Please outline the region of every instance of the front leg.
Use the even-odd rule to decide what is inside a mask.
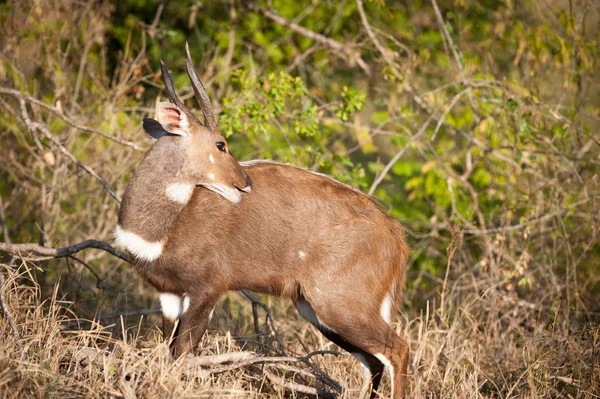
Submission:
[[[173,343],[173,355],[176,359],[182,356],[192,353],[197,346],[209,323],[215,305],[222,293],[220,290],[213,292],[207,292],[197,293],[192,295],[188,294],[182,299],[182,310],[177,329],[175,340]]]
[[[167,317],[163,314],[162,319],[162,330],[164,339],[169,341],[174,339],[176,335],[175,326],[176,328],[176,323]]]
[[[176,335],[176,327],[178,330],[178,321],[189,303],[189,299],[186,299],[185,295],[176,294],[174,293],[164,292],[159,295],[162,315],[162,324],[163,338],[168,341],[171,341],[170,345],[172,348]]]

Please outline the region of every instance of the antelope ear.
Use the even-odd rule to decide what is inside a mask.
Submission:
[[[153,119],[149,118],[144,118],[142,126],[144,131],[155,141],[164,136],[175,136],[174,134],[170,133],[164,129],[162,125],[157,121]]]
[[[159,102],[156,108],[157,119],[163,129],[169,133],[182,136],[190,136],[190,124],[187,115],[175,105],[169,102]]]

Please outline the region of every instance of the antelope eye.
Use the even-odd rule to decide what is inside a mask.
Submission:
[[[224,142],[218,142],[217,141],[216,146],[220,151],[225,153],[226,151],[226,146]]]

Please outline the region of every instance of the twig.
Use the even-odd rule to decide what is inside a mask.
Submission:
[[[438,23],[446,39],[451,50],[461,76],[462,83],[467,87],[467,93],[470,102],[471,108],[478,122],[480,119],[476,110],[471,90],[469,86],[459,54],[455,44],[447,28],[444,20],[436,0],[431,0]]]
[[[430,114],[430,115],[426,121],[415,135],[411,136],[408,141],[397,153],[386,165],[381,173],[375,180],[368,191],[368,195],[372,195],[378,186],[389,172],[393,166],[402,156],[413,142],[417,139],[424,133],[431,122],[434,118],[434,114]]]
[[[150,309],[146,309],[130,311],[126,311],[114,313],[108,315],[104,315],[100,316],[101,320],[117,318],[124,317],[135,316],[139,315],[144,316],[155,314],[161,314],[161,308],[152,308]]]
[[[535,217],[525,222],[515,225],[494,228],[484,229],[467,229],[462,231],[463,233],[470,234],[479,235],[495,233],[499,233],[519,230],[530,225],[540,222],[546,221],[577,207],[577,206],[581,205],[590,201],[590,199],[588,198],[576,202],[572,204],[557,211],[541,216]]]
[[[306,363],[317,372],[314,376],[337,392],[341,392],[342,388],[338,383],[329,378],[324,378],[319,369],[315,370],[314,366],[307,361],[316,354],[326,354],[341,355],[341,353],[333,351],[318,351],[301,357],[283,356],[262,356],[249,352],[238,352],[239,355],[224,356],[229,354],[209,356],[206,360],[206,356],[194,357],[190,357],[186,359],[186,367],[188,372],[200,366],[213,365],[217,365],[225,363],[233,363],[227,366],[215,369],[209,370],[209,374],[218,374],[230,371],[250,365],[257,364],[297,363],[298,362]]]
[[[0,87],[0,93],[11,95],[21,100],[25,100],[33,104],[35,104],[50,111],[61,118],[70,125],[77,129],[100,135],[110,140],[129,147],[142,152],[144,150],[134,143],[111,135],[101,130],[79,124],[74,121],[60,110],[33,97],[26,93],[17,90],[4,87]]]
[[[17,340],[21,337],[16,323],[14,318],[11,313],[6,300],[6,280],[3,273],[0,272],[0,303],[3,310],[4,314],[7,319],[12,330],[14,338]],[[3,202],[1,194],[0,196],[0,223],[5,241],[10,244],[11,241],[5,216]],[[11,264],[14,262],[14,258],[11,257],[8,263]]]
[[[357,64],[364,72],[367,76],[371,76],[372,71],[370,67],[362,58],[359,52],[355,50],[353,46],[349,44],[336,41],[323,35],[303,27],[293,22],[288,21],[282,17],[269,10],[264,9],[250,1],[243,2],[245,7],[264,16],[278,24],[286,27],[294,32],[313,40],[329,48],[348,62],[350,66]]]
[[[109,253],[127,262],[130,262],[130,256],[116,249],[106,242],[95,240],[87,240],[71,246],[59,248],[44,247],[34,243],[11,244],[6,242],[0,242],[0,250],[19,257],[26,260],[39,260],[39,258],[29,256],[32,254],[42,255],[46,257],[59,258],[68,257],[84,249],[91,248],[100,249]],[[28,254],[24,256],[23,254]]]
[[[364,8],[363,0],[356,0],[357,7],[361,18],[361,21],[369,37],[388,65],[395,77],[401,81],[405,92],[409,93],[415,102],[424,110],[429,113],[432,113],[427,104],[420,95],[416,93],[415,89],[411,86],[409,82],[399,71],[399,66],[390,55],[391,52],[381,44],[375,35],[372,28],[369,23]]]
[[[9,323],[13,332],[13,335],[16,341],[20,338],[20,334],[18,328],[14,319],[8,307],[6,299],[6,280],[3,273],[0,273],[0,302],[5,316]]]
[[[214,366],[221,365],[227,363],[240,362],[250,360],[250,359],[254,360],[258,357],[254,352],[248,351],[243,351],[239,352],[232,352],[220,354],[190,357],[186,358],[186,363],[187,367],[199,367]]]
[[[255,329],[258,335],[259,334],[258,323],[258,314],[256,310],[256,306],[262,307],[265,311],[275,338],[279,346],[279,351],[281,355],[286,355],[285,348],[279,336],[278,331],[275,326],[271,311],[268,306],[261,301],[254,294],[247,290],[242,290],[242,292],[252,303]]]
[[[46,126],[40,123],[34,122],[30,119],[24,99],[19,99],[23,119],[28,129],[33,135],[35,131],[39,131],[42,133],[58,147],[61,152],[75,163],[76,165],[84,170],[93,177],[97,179],[102,184],[112,197],[120,203],[121,199],[112,189],[108,183],[93,169],[79,160],[61,144],[59,140],[48,130]]]
[[[283,378],[272,373],[266,369],[261,370],[265,376],[273,383],[281,386],[294,392],[299,392],[304,394],[313,395],[317,395],[317,390],[311,387],[299,384],[293,381],[289,381]]]

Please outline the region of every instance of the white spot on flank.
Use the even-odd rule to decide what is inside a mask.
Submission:
[[[391,295],[386,295],[383,300],[381,306],[380,311],[381,317],[385,320],[387,324],[390,324],[392,316],[392,302]]]
[[[175,183],[177,184],[172,184],[167,187],[166,192],[167,196],[172,200],[179,203],[185,204],[188,202],[192,195],[194,188],[193,184],[183,183]]]
[[[375,357],[381,361],[386,368],[389,374],[390,380],[391,392],[390,397],[394,397],[394,369],[392,365],[388,359],[382,354],[374,354]]]
[[[214,173],[210,172],[209,172],[207,176],[208,176],[209,179],[213,181],[215,180],[215,176]]]
[[[163,242],[150,242],[145,240],[137,234],[123,230],[118,224],[115,231],[116,243],[124,247],[134,256],[139,259],[151,262],[160,257],[163,249]]]
[[[161,308],[164,317],[172,321],[176,321],[180,316],[182,305],[181,297],[177,295],[170,293],[161,293],[159,297],[160,298]],[[189,299],[188,304],[189,306]]]
[[[300,259],[304,260],[306,257],[306,253],[303,251],[301,249],[298,253],[298,255],[300,258]]]
[[[215,162],[214,158],[212,154],[210,154],[209,156],[209,160],[212,164],[213,163]]]

